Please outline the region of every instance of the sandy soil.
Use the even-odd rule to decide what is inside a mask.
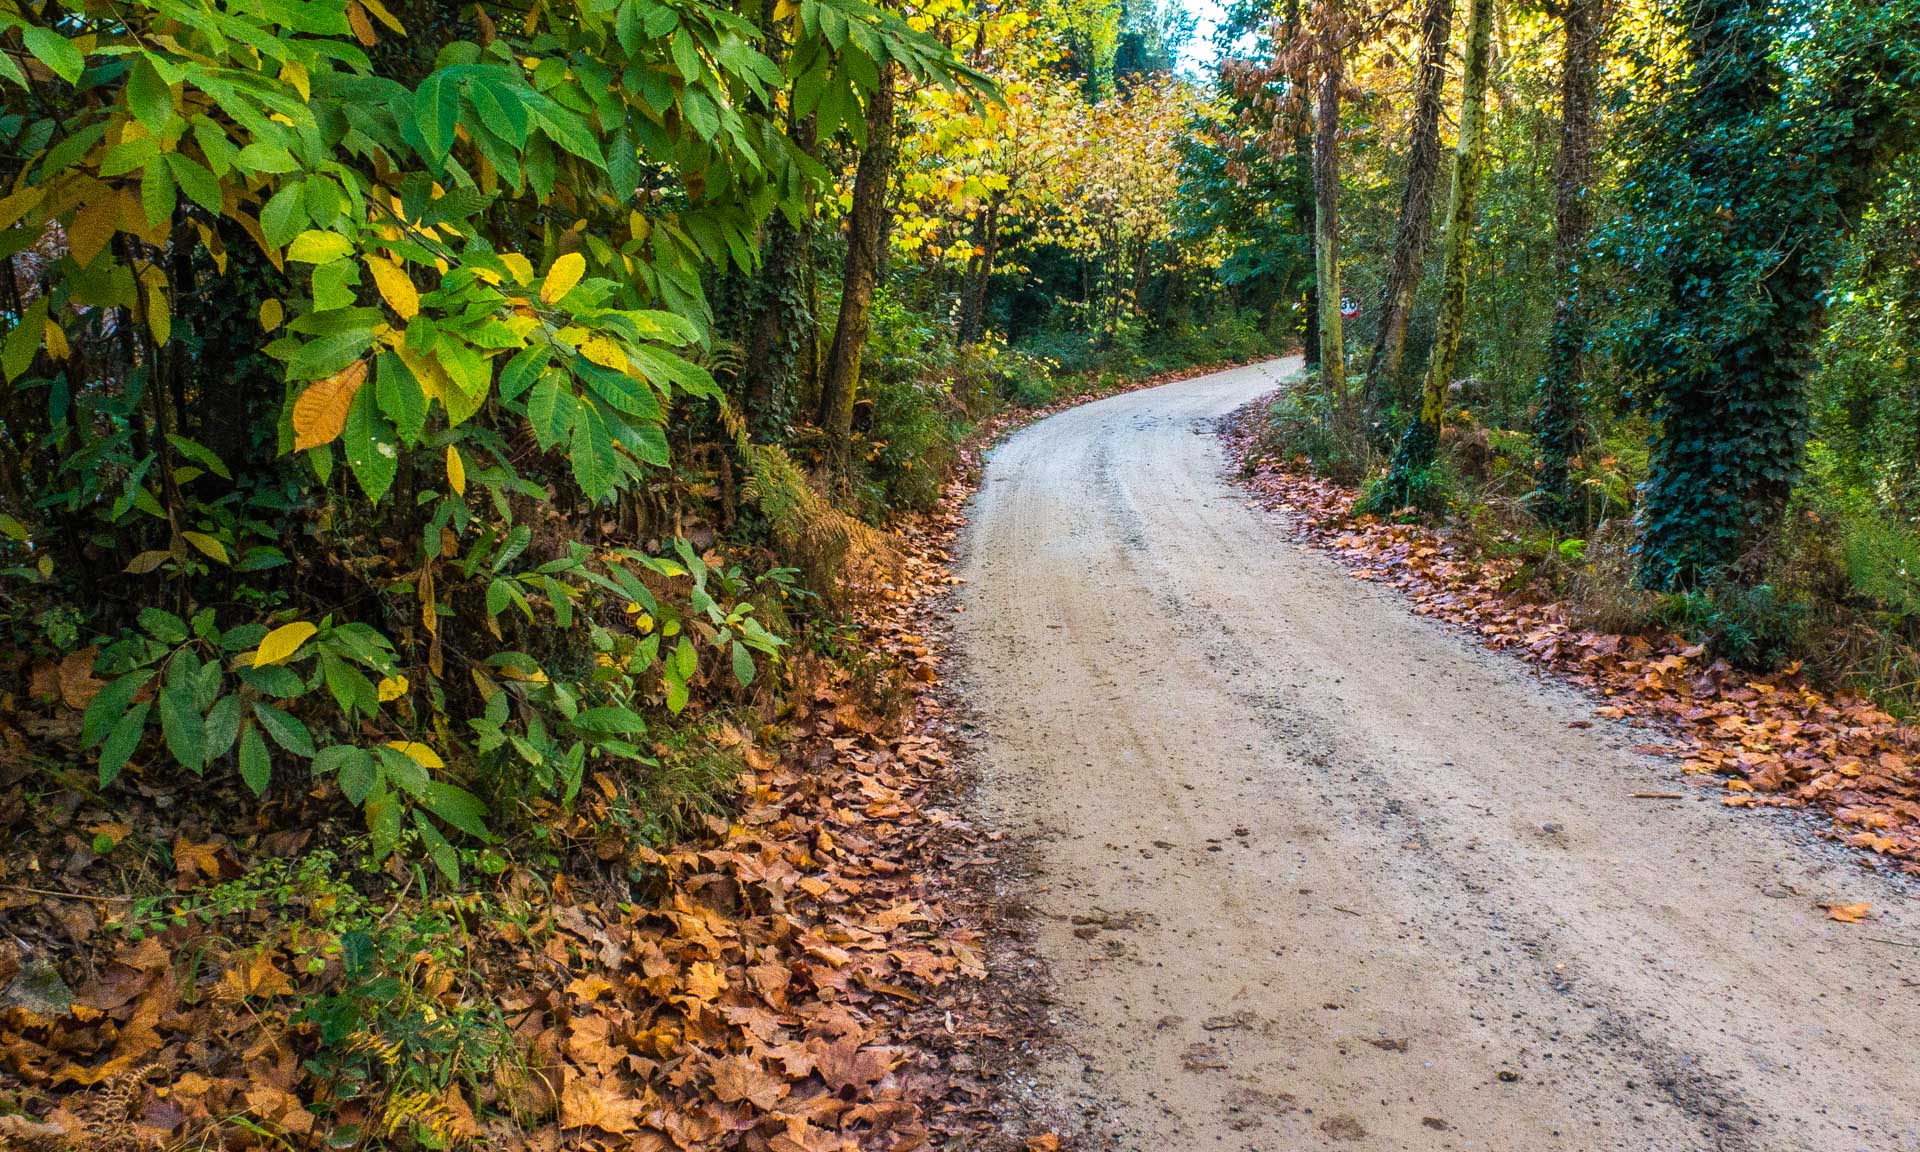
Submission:
[[[1061,1038],[1034,1091],[1082,1146],[1155,1152],[1224,1149],[1920,1149],[1920,919],[1909,893],[1813,839],[1802,821],[1734,812],[1665,763],[1630,751],[1649,735],[1592,718],[1592,703],[1409,612],[1398,599],[1289,542],[1282,525],[1228,485],[1212,419],[1274,386],[1297,362],[1277,361],[1091,403],[1025,429],[992,455],[965,545],[957,622],[965,691],[981,725],[982,814],[1031,846],[1029,892],[1059,1009]],[[1849,926],[1824,919],[1819,901],[1873,901],[1877,918]],[[1636,791],[1684,791],[1683,801],[1633,800]]]

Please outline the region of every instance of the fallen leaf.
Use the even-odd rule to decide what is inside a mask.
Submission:
[[[1826,910],[1829,919],[1845,923],[1856,923],[1868,917],[1872,906],[1870,902],[1857,902],[1853,903],[1822,903],[1818,906]]]

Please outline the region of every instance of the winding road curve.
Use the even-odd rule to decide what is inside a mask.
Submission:
[[[1251,1149],[1730,1150],[1920,1150],[1920,922],[1911,895],[1811,837],[1803,821],[1731,812],[1669,765],[1629,750],[1642,736],[1591,715],[1591,703],[1409,611],[1400,600],[1288,541],[1282,525],[1229,485],[1212,420],[1274,386],[1298,361],[1277,361],[1090,403],[1024,429],[992,455],[965,542],[958,624],[964,686],[983,730],[981,806],[1034,853],[1025,896],[1040,918],[1039,946],[1052,971],[1063,1034],[1035,1092],[1082,1146],[1156,1152]],[[1853,926],[1824,920],[1819,900],[1873,901],[1879,917]],[[1686,801],[1632,800],[1641,791],[1687,792]]]

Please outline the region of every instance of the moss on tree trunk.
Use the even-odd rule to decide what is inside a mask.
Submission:
[[[849,218],[840,310],[823,372],[819,421],[828,435],[833,467],[844,478],[849,470],[852,416],[861,370],[862,353],[869,326],[870,310],[885,254],[889,227],[889,184],[894,162],[895,68],[890,65],[882,70],[879,85],[870,96],[865,118],[867,139],[858,164]]]
[[[1444,242],[1444,273],[1435,340],[1423,385],[1419,413],[1400,440],[1388,475],[1369,498],[1368,507],[1377,512],[1412,503],[1435,459],[1448,390],[1456,364],[1465,315],[1475,209],[1484,155],[1484,124],[1493,0],[1471,0],[1459,128]]]

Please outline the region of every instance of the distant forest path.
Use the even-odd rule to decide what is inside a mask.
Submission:
[[[1271,388],[1299,365],[1286,359],[1136,392],[1069,410],[1022,431],[992,454],[964,546],[958,623],[964,687],[983,732],[981,806],[1033,855],[1019,894],[1036,912],[1063,1024],[1038,1090],[1082,1147],[1152,1150],[1304,1149],[1920,1149],[1920,921],[1907,897],[1814,839],[1796,818],[1738,814],[1631,745],[1648,737],[1591,715],[1591,703],[1411,612],[1389,591],[1348,578],[1331,560],[1303,549],[1229,484],[1213,420]],[[1868,924],[1832,923],[1815,904],[1870,899],[1881,914]],[[1634,792],[1684,792],[1684,800],[1634,799]]]

